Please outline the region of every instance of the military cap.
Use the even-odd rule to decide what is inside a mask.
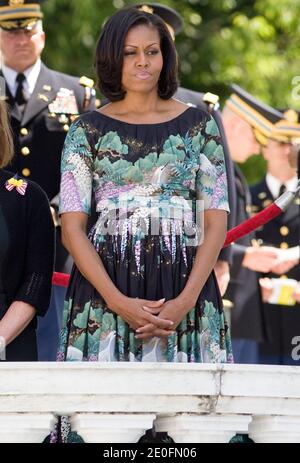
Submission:
[[[155,14],[161,18],[167,25],[173,36],[179,34],[183,28],[183,20],[181,16],[173,9],[167,6],[155,3],[142,3],[140,4],[133,5],[133,7],[151,14]]]
[[[260,101],[237,85],[232,85],[231,88],[233,92],[226,102],[226,106],[236,114],[251,125],[257,139],[260,144],[265,145],[267,142],[267,138],[269,138],[274,124],[278,122],[284,118],[283,113]]]
[[[29,30],[33,29],[37,22],[39,20],[43,18],[43,13],[42,13],[40,5],[44,0],[0,0],[0,27],[5,30],[9,30],[24,29]]]

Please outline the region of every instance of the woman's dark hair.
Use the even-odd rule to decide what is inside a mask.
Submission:
[[[122,74],[123,62],[125,39],[130,29],[139,25],[144,25],[152,27],[158,31],[160,38],[160,44],[163,60],[163,65],[158,84],[158,95],[163,99],[168,99],[172,97],[176,91],[178,86],[178,79],[177,72],[178,66],[176,49],[172,38],[165,23],[157,15],[138,10],[137,8],[129,7],[117,11],[106,23],[101,33],[97,44],[95,56],[95,66],[97,77],[97,81],[100,92],[111,101],[119,101],[123,99],[126,93],[122,87]]]

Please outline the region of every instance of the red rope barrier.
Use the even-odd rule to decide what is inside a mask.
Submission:
[[[283,211],[274,203],[254,216],[246,220],[237,226],[227,232],[226,239],[223,248],[226,247],[233,242],[257,229],[259,227],[267,223],[279,215]]]
[[[69,282],[70,276],[69,274],[54,272],[53,274],[52,281],[52,285],[67,287]]]

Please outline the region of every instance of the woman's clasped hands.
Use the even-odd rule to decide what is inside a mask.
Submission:
[[[171,329],[159,330],[156,326],[151,323],[149,323],[141,327],[136,330],[136,339],[147,339],[151,338],[155,336],[160,337],[166,337],[174,333],[177,327],[180,323],[184,317],[192,308],[194,304],[179,297],[176,298],[169,300],[163,303],[157,307],[150,306],[149,303],[143,306],[143,310],[147,313],[151,314],[156,317],[160,320],[169,320],[173,322]]]
[[[113,304],[109,304],[109,307],[119,315],[128,323],[131,328],[135,330],[137,339],[141,339],[145,340],[154,337],[167,337],[174,333],[177,327],[190,307],[182,302],[177,298],[165,302],[165,298],[157,301],[150,301],[145,299],[131,298],[123,296],[120,302]]]

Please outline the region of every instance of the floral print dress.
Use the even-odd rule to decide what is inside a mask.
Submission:
[[[183,290],[192,268],[201,233],[201,222],[198,218],[206,209],[221,209],[229,211],[227,197],[227,184],[223,151],[217,126],[210,115],[193,107],[189,107],[181,114],[168,122],[149,124],[133,124],[120,121],[95,111],[83,115],[73,123],[66,139],[62,159],[61,197],[60,214],[77,211],[91,214],[92,205],[96,203],[97,219],[89,234],[89,238],[98,253],[109,276],[121,292],[127,296],[154,300],[175,298]],[[166,339],[154,338],[148,341],[136,340],[134,331],[117,315],[108,308],[101,296],[74,265],[64,307],[63,319],[58,356],[58,361],[133,361],[166,362],[233,362],[230,338],[222,307],[222,302],[213,271],[203,288],[195,306],[184,318],[174,333]]]

